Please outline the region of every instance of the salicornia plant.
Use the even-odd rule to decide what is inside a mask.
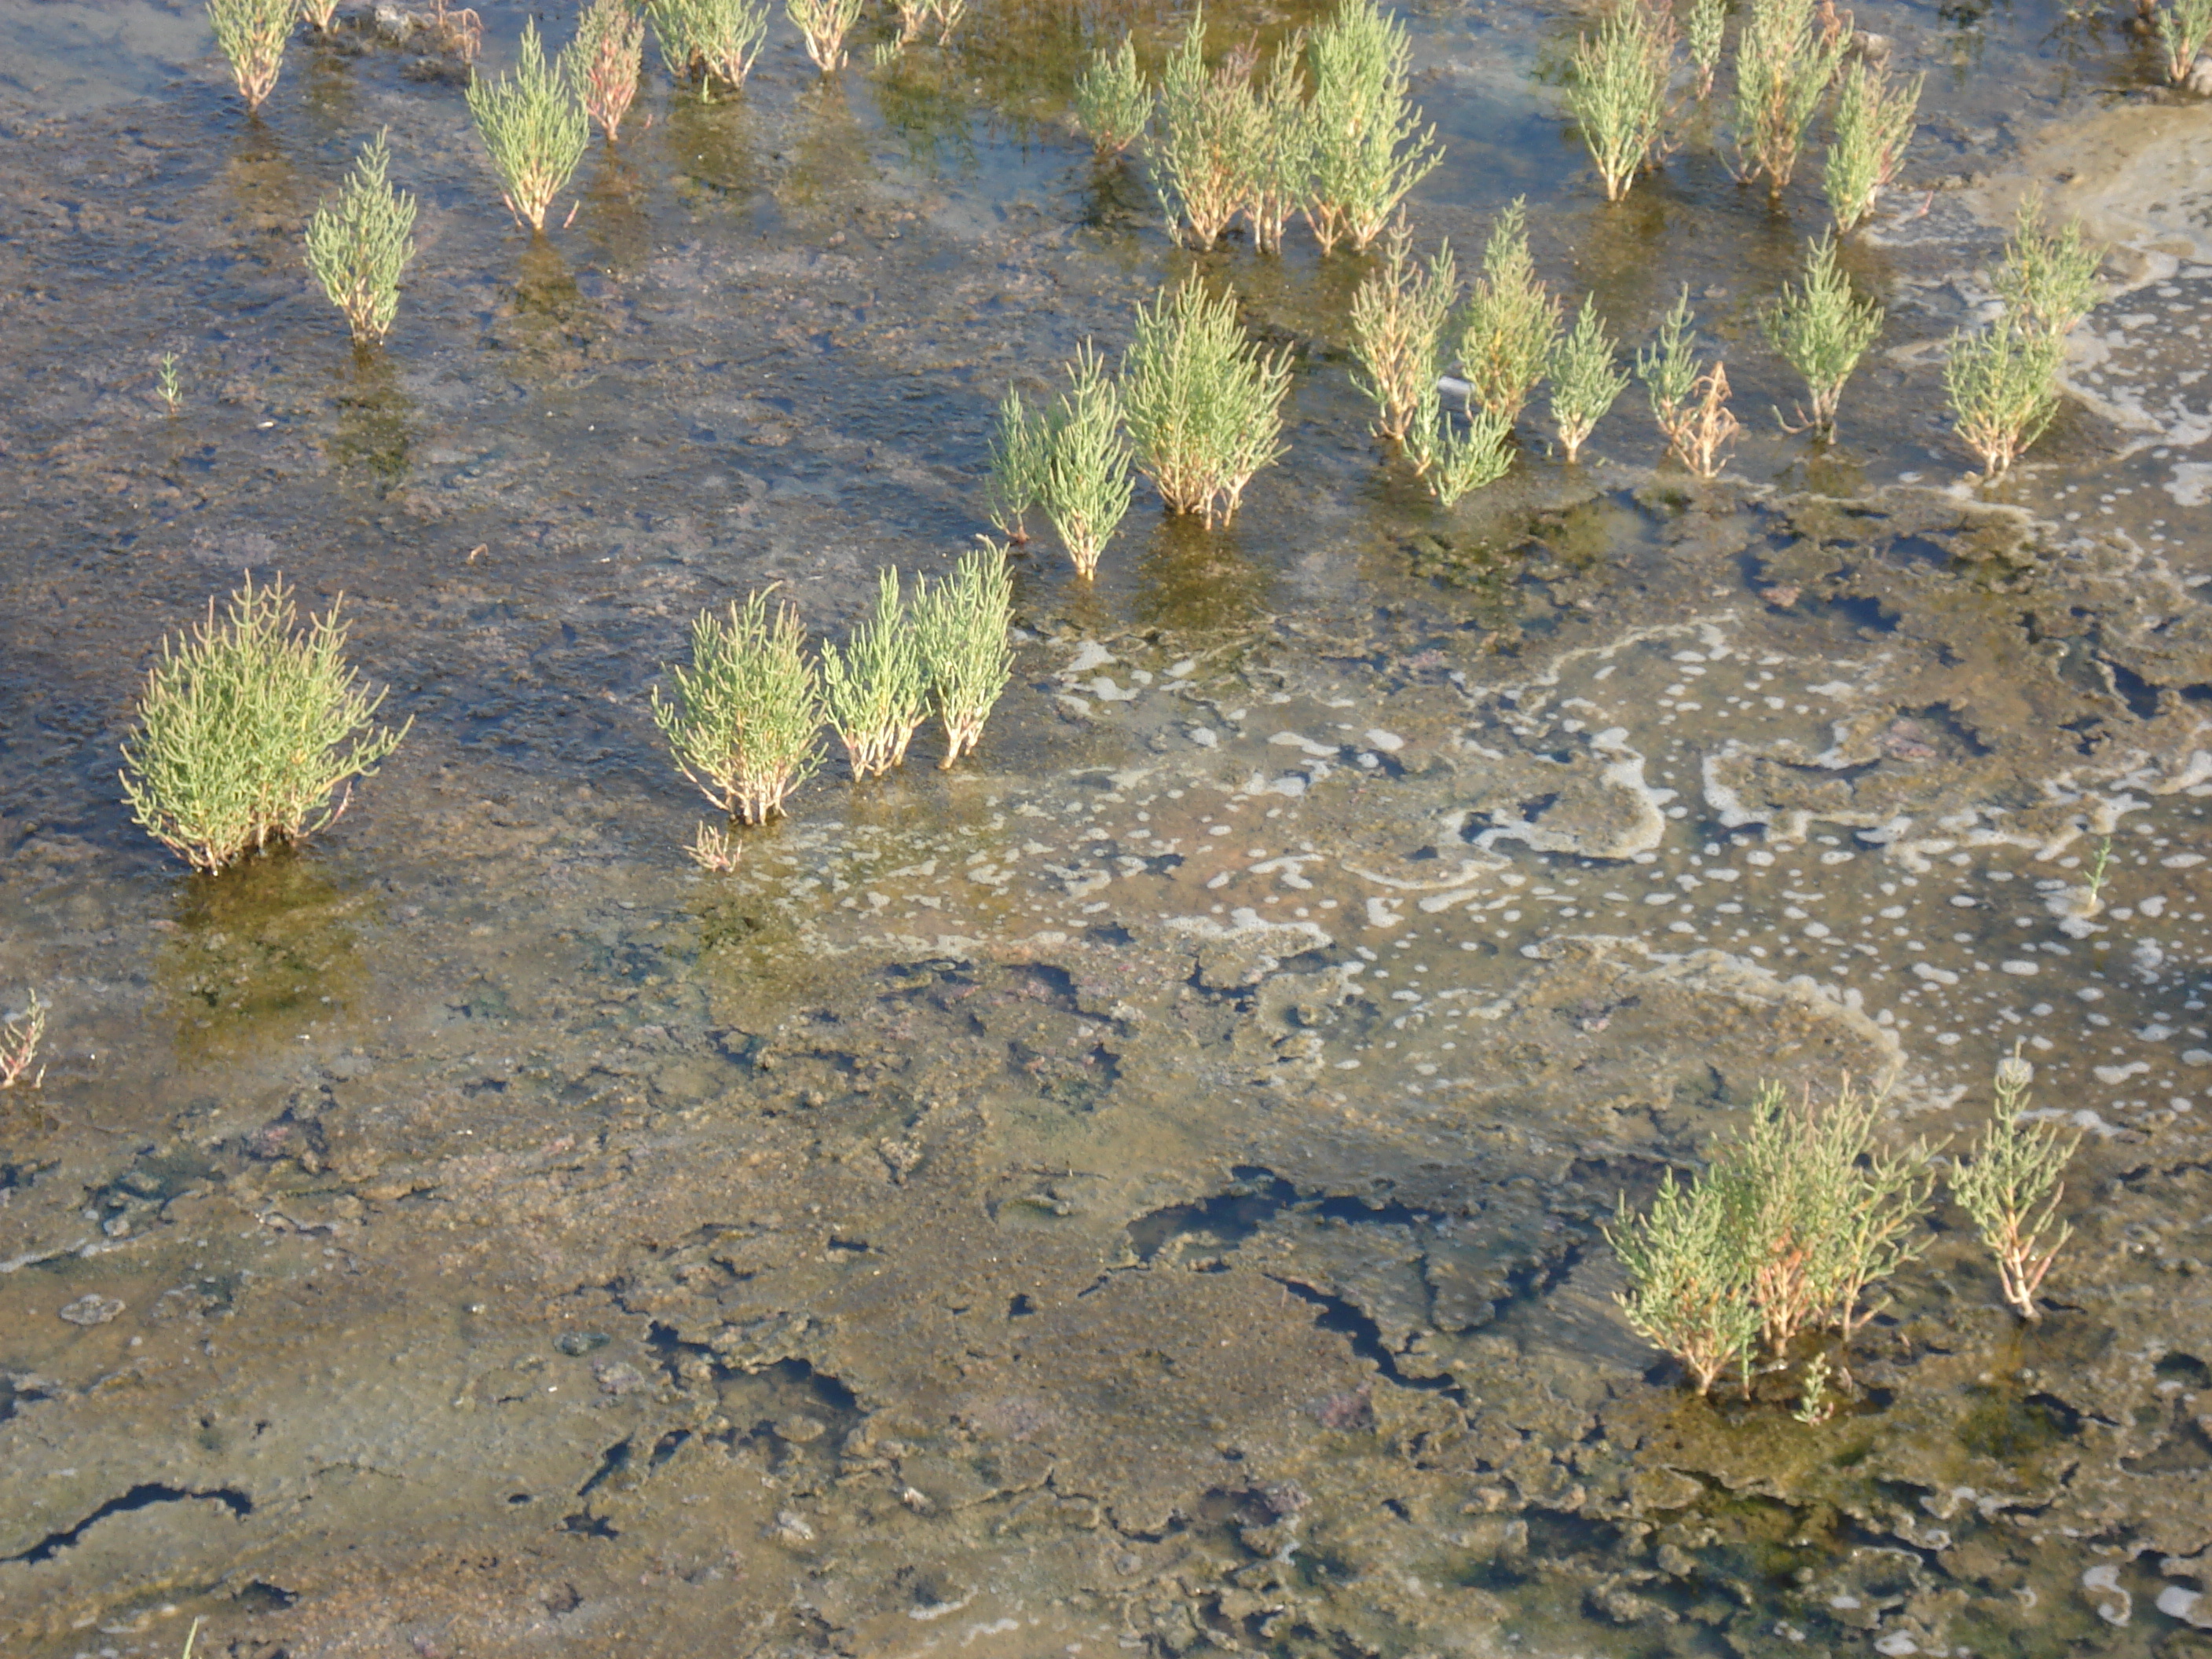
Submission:
[[[1169,234],[1201,249],[1212,247],[1246,204],[1259,136],[1260,111],[1250,85],[1251,60],[1237,53],[1211,70],[1204,59],[1204,12],[1196,11],[1164,67],[1159,105],[1158,135],[1152,160],[1167,212]]]
[[[1729,387],[1723,364],[1716,362],[1709,370],[1702,368],[1697,356],[1686,285],[1661,325],[1656,343],[1637,356],[1637,375],[1646,386],[1653,414],[1673,453],[1698,477],[1716,477],[1721,465],[1723,447],[1741,427],[1727,407]]]
[[[1826,233],[1809,246],[1802,287],[1784,284],[1781,297],[1765,311],[1762,321],[1772,348],[1805,381],[1811,406],[1801,422],[1824,438],[1832,438],[1842,389],[1882,328],[1884,310],[1874,299],[1856,295],[1848,276],[1839,266],[1834,239]]]
[[[994,544],[963,554],[951,575],[933,587],[918,581],[914,611],[933,706],[945,731],[947,746],[940,768],[948,769],[976,746],[988,718],[1011,678],[1012,580],[1004,548]]]
[[[371,344],[386,337],[396,315],[399,278],[416,250],[412,234],[416,211],[415,198],[395,189],[388,181],[389,150],[382,133],[365,149],[334,202],[324,201],[309,221],[305,237],[305,262],[334,306],[346,317],[356,344]]]
[[[1994,477],[2008,470],[2049,426],[2059,405],[2055,380],[2063,355],[2060,339],[2006,317],[1984,330],[1954,336],[1945,359],[1945,383],[1957,434],[1981,461],[1985,476]]]
[[[33,990],[29,994],[25,1012],[0,1020],[0,1089],[11,1089],[28,1079],[28,1086],[34,1089],[41,1085],[46,1068],[32,1071],[46,1029],[47,1006]]]
[[[769,26],[766,0],[647,0],[647,9],[665,63],[678,81],[697,80],[703,98],[710,98],[714,82],[738,88],[757,63]]]
[[[1997,1263],[2002,1291],[2008,1304],[2026,1321],[2040,1317],[2035,1294],[2071,1233],[2071,1225],[2057,1218],[2064,1170],[2079,1144],[2079,1135],[2065,1135],[2049,1124],[2027,1125],[2021,1120],[2033,1070],[2016,1052],[1999,1062],[1995,1077],[1995,1109],[1970,1158],[1956,1164],[1948,1182],[1953,1194],[1968,1215]]]
[[[1716,73],[1723,50],[1728,0],[1690,0],[1681,31],[1693,70],[1693,94],[1702,103],[1712,92]]]
[[[845,745],[855,782],[902,764],[913,736],[929,713],[929,683],[921,636],[902,599],[898,574],[888,568],[881,572],[873,615],[855,627],[844,650],[825,643],[821,652],[822,706],[830,726]]]
[[[767,592],[756,592],[723,618],[708,611],[697,617],[690,630],[691,664],[670,667],[677,695],[665,702],[658,688],[653,692],[652,711],[680,769],[716,807],[742,823],[761,823],[781,811],[789,795],[818,769],[821,714],[817,670],[806,655],[805,638],[795,608],[785,603],[770,610]]]
[[[1553,351],[1549,366],[1549,401],[1553,423],[1570,464],[1575,462],[1584,442],[1629,383],[1629,375],[1617,362],[1615,344],[1595,313],[1591,301],[1586,296],[1575,323]]]
[[[1139,469],[1155,485],[1171,512],[1203,514],[1208,528],[1231,521],[1251,477],[1280,456],[1281,406],[1289,392],[1291,372],[1288,351],[1269,356],[1247,336],[1237,318],[1232,294],[1212,300],[1194,279],[1169,296],[1163,289],[1151,307],[1137,306],[1134,339],[1125,361],[1121,394]]]
[[[1595,35],[1578,38],[1565,100],[1599,173],[1607,200],[1618,201],[1627,193],[1638,173],[1651,164],[1662,138],[1666,112],[1666,94],[1673,64],[1671,39],[1656,29],[1639,0],[1621,0],[1601,23]]]
[[[579,19],[576,33],[562,56],[564,77],[577,91],[587,116],[599,125],[610,143],[617,139],[620,125],[634,100],[641,76],[645,23],[629,0],[592,0]]]
[[[1442,368],[1444,334],[1460,289],[1454,258],[1447,241],[1425,266],[1411,256],[1411,228],[1401,214],[1384,239],[1382,260],[1355,291],[1351,307],[1354,352],[1363,372],[1358,382],[1376,406],[1376,434],[1391,441],[1405,441],[1425,398],[1433,398]]]
[[[1087,341],[1070,368],[1071,388],[1062,395],[1049,425],[1042,504],[1069,554],[1079,577],[1092,576],[1102,552],[1128,510],[1133,490],[1128,450],[1123,434],[1120,396],[1099,355]]]
[[[2166,56],[2169,80],[2177,86],[2187,80],[2202,49],[2212,37],[2212,0],[2166,0],[2156,9],[2155,27]]]
[[[208,15],[219,46],[231,67],[237,89],[254,115],[276,86],[296,13],[293,0],[208,0]]]
[[[1663,1176],[1649,1210],[1638,1216],[1629,1210],[1625,1195],[1606,1234],[1629,1281],[1629,1291],[1616,1297],[1631,1326],[1647,1341],[1679,1360],[1702,1395],[1730,1372],[1747,1380],[1762,1324],[1752,1295],[1748,1258],[1731,1195],[1705,1176],[1682,1185],[1670,1170]]]
[[[1045,489],[1052,434],[1049,422],[1043,414],[1030,414],[1018,388],[1009,388],[1000,405],[991,450],[988,486],[989,518],[994,528],[1018,545],[1029,541],[1024,515],[1040,502]]]
[[[1306,200],[1313,172],[1312,129],[1299,63],[1303,42],[1295,35],[1277,47],[1264,88],[1247,94],[1249,106],[1243,161],[1243,210],[1257,252],[1280,252],[1287,222]]]
[[[1739,176],[1747,180],[1764,176],[1771,195],[1779,196],[1792,177],[1807,130],[1835,76],[1848,43],[1848,30],[1830,14],[1818,15],[1814,0],[1752,0],[1751,14],[1740,35],[1736,63],[1737,87],[1735,123]]]
[[[845,63],[845,40],[862,10],[862,0],[785,0],[787,14],[803,37],[810,57],[823,74],[832,74]]]
[[[370,775],[406,733],[374,723],[384,694],[369,694],[343,658],[346,633],[337,605],[300,633],[292,595],[281,581],[258,588],[249,578],[219,618],[211,599],[206,622],[164,645],[139,701],[137,726],[124,744],[123,793],[141,827],[198,870],[215,871],[279,842],[296,842],[335,820],[346,809],[351,779]]]
[[[1847,234],[1868,219],[1882,191],[1895,180],[1911,135],[1924,76],[1916,75],[1907,81],[1893,81],[1886,70],[1854,61],[1843,74],[1833,121],[1833,140],[1826,155],[1822,186],[1838,234]]]
[[[2039,191],[2031,191],[2021,203],[2003,264],[1995,275],[1995,286],[2007,304],[2008,314],[2026,329],[2063,338],[2092,311],[2099,297],[2098,275],[2105,249],[2085,235],[2077,222],[2071,221],[2053,233],[2044,224],[2044,204]]]
[[[1440,390],[1433,381],[1416,409],[1406,440],[1407,454],[1421,479],[1442,505],[1449,507],[1471,491],[1495,481],[1510,469],[1512,457],[1511,422],[1496,411],[1472,410],[1463,429],[1444,408]]]
[[[156,390],[170,413],[174,414],[180,406],[182,396],[181,380],[178,367],[179,360],[175,355],[165,353],[161,360]]]
[[[502,198],[519,223],[540,233],[553,198],[568,184],[588,144],[589,118],[559,65],[547,63],[534,21],[526,22],[513,73],[489,82],[472,74],[466,100],[479,133],[504,185]]]
[[[1080,128],[1100,154],[1120,154],[1143,135],[1154,113],[1155,96],[1139,64],[1133,39],[1125,34],[1114,52],[1097,53],[1074,86],[1074,109]]]
[[[1441,161],[1443,149],[1410,100],[1410,44],[1404,25],[1382,12],[1374,0],[1343,0],[1335,15],[1315,32],[1309,47],[1311,87],[1310,110],[1312,183],[1308,216],[1325,253],[1343,241],[1363,252],[1382,234],[1406,194]]]
[[[298,0],[298,12],[301,18],[314,28],[319,34],[328,35],[337,10],[337,0]]]
[[[1535,276],[1527,236],[1524,200],[1517,198],[1502,212],[1486,245],[1481,272],[1476,278],[1467,309],[1461,345],[1461,359],[1477,404],[1513,422],[1543,376],[1560,329],[1559,302]]]

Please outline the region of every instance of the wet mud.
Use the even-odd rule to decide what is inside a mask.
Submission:
[[[1089,591],[1034,547],[1021,562],[1017,677],[975,764],[851,788],[834,767],[723,876],[681,856],[698,811],[659,756],[645,697],[694,609],[779,580],[824,631],[856,615],[881,562],[935,572],[970,534],[991,406],[1179,270],[1132,178],[1097,172],[1056,125],[1070,42],[1018,10],[971,48],[815,87],[784,52],[740,101],[662,103],[637,144],[594,160],[574,226],[544,245],[504,234],[435,61],[365,40],[293,62],[292,100],[249,130],[210,94],[22,130],[8,190],[4,732],[7,973],[56,1005],[47,1083],[0,1097],[0,1631],[28,1655],[167,1653],[277,1654],[1261,1652],[1285,1655],[2212,1652],[2212,629],[2185,432],[2138,444],[2119,404],[2079,404],[2021,480],[1968,492],[1927,402],[1930,344],[1975,307],[2004,180],[1963,177],[2003,90],[1963,74],[1923,157],[1931,206],[1880,231],[1898,345],[1831,453],[1766,430],[1713,486],[1663,471],[1626,403],[1579,470],[1542,453],[1455,514],[1434,513],[1375,456],[1343,365],[1344,268],[1222,256],[1256,325],[1301,347],[1295,459],[1216,537],[1136,514]],[[1849,1352],[1843,1409],[1807,1425],[1781,1392],[1699,1401],[1620,1318],[1604,1222],[1726,1141],[1761,1082],[1887,1085],[1886,1137],[1967,1134],[2014,1044],[2037,1066],[2036,1103],[2082,1133],[2047,1316],[2022,1329],[1954,1209]],[[246,568],[350,598],[356,654],[417,727],[329,836],[213,881],[165,866],[117,805],[113,746],[154,642]],[[1656,262],[1596,220],[1525,76],[1565,24],[1474,12],[1421,21],[1425,89],[1469,155],[1421,210],[1465,246],[1510,192],[1543,193],[1553,268],[1639,319],[1694,276],[1723,339],[1750,340],[1754,272],[1795,256],[1692,155],[1654,183]],[[296,229],[363,128],[387,121],[424,200],[424,255],[389,354],[355,360],[301,283]],[[2080,54],[2034,55],[1992,19],[2020,125],[2081,112]],[[2158,337],[2125,291],[2074,343],[2085,387],[2092,337]],[[1941,62],[1970,28],[1900,9],[1902,49]],[[2189,407],[2188,370],[2144,357],[2136,405]],[[150,401],[149,352],[181,350],[187,412]],[[2020,176],[2074,163],[2007,127]]]

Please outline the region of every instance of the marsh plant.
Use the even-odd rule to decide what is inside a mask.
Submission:
[[[1139,66],[1133,40],[1125,33],[1114,51],[1097,52],[1074,85],[1074,110],[1079,125],[1100,155],[1119,155],[1143,135],[1152,118],[1156,97]]]
[[[1307,215],[1325,253],[1344,242],[1362,252],[1382,234],[1407,193],[1441,162],[1443,149],[1410,100],[1410,44],[1405,25],[1383,12],[1373,0],[1344,0],[1336,13],[1316,31],[1309,46],[1310,190]]]
[[[738,823],[758,825],[782,811],[788,796],[819,769],[820,684],[795,608],[786,602],[772,606],[764,590],[731,607],[726,618],[708,611],[699,614],[690,630],[690,663],[670,666],[676,695],[665,701],[656,686],[651,709],[680,769],[718,809]]]
[[[2064,1172],[2080,1143],[2080,1135],[2067,1135],[2048,1123],[2027,1124],[2021,1119],[2034,1073],[2016,1049],[1996,1068],[1994,1112],[1969,1157],[1957,1162],[1948,1182],[1953,1195],[1968,1215],[1996,1261],[2006,1302],[2027,1322],[2040,1318],[2035,1295],[2072,1232],[2071,1224],[2057,1218]]]
[[[1204,56],[1205,17],[1201,8],[1193,16],[1164,67],[1158,109],[1158,135],[1152,158],[1171,236],[1201,249],[1211,248],[1230,227],[1251,193],[1249,181],[1257,151],[1258,106],[1250,84],[1252,60],[1239,53],[1209,69]]]
[[[590,119],[561,67],[547,62],[534,21],[526,22],[514,71],[489,82],[473,74],[466,94],[469,109],[504,188],[501,197],[518,222],[542,234],[546,214],[556,195],[568,184],[588,145]]]
[[[703,99],[710,100],[714,82],[732,88],[740,88],[757,61],[769,27],[766,0],[648,0],[648,11],[665,63],[673,78],[697,82]]]
[[[1620,1304],[1640,1334],[1680,1359],[1701,1393],[1733,1370],[1748,1393],[1751,1371],[1762,1350],[1772,1363],[1787,1364],[1792,1344],[1809,1331],[1829,1330],[1848,1342],[1881,1308],[1875,1288],[1917,1256],[1928,1239],[1920,1224],[1935,1182],[1929,1154],[1923,1144],[1887,1152],[1875,1145],[1881,1097],[1856,1090],[1846,1079],[1832,1104],[1817,1106],[1808,1091],[1794,1104],[1779,1085],[1763,1087],[1740,1138],[1686,1186],[1668,1174],[1650,1211],[1635,1216],[1623,1200],[1607,1235],[1631,1281]]]
[[[929,682],[920,635],[902,599],[897,571],[888,568],[881,572],[873,614],[855,627],[843,649],[826,643],[820,652],[822,706],[829,723],[846,747],[854,782],[884,773],[902,763],[912,738],[929,713]]]
[[[1808,129],[1836,75],[1848,46],[1849,33],[1832,11],[1818,10],[1813,0],[1752,0],[1751,12],[1739,38],[1736,62],[1737,88],[1735,125],[1738,176],[1746,181],[1765,177],[1771,195],[1778,197],[1793,176]]]
[[[337,819],[349,804],[352,780],[370,775],[402,740],[411,720],[393,730],[374,721],[385,694],[368,691],[344,659],[346,633],[337,604],[301,631],[292,595],[281,580],[258,588],[249,577],[220,615],[210,599],[207,620],[187,634],[165,641],[140,697],[136,725],[123,745],[125,796],[141,827],[198,870],[214,872],[278,842],[297,842]]]
[[[1528,240],[1524,199],[1516,198],[1502,213],[1486,244],[1483,262],[1466,310],[1460,357],[1476,403],[1511,423],[1516,421],[1545,373],[1560,331],[1560,302],[1536,276]]]
[[[1041,502],[1081,578],[1091,579],[1104,548],[1127,513],[1133,492],[1128,447],[1125,441],[1120,394],[1098,352],[1086,341],[1070,368],[1071,387],[1060,398],[1049,422]]]
[[[230,65],[236,88],[253,115],[274,89],[297,12],[293,0],[208,0],[208,15],[218,45]]]
[[[966,0],[896,0],[896,9],[901,23],[900,45],[919,40],[924,33],[935,31],[939,46],[948,44],[952,32],[966,9]]]
[[[1672,37],[1661,31],[1639,0],[1620,0],[1593,35],[1578,38],[1565,100],[1600,176],[1607,200],[1618,201],[1626,194],[1638,173],[1654,162],[1662,138],[1673,62]]]
[[[1047,485],[1052,433],[1044,414],[1030,412],[1018,388],[1009,388],[1001,402],[991,447],[988,489],[989,518],[994,528],[1018,545],[1030,540],[1025,521],[1028,511],[1040,504]]]
[[[2049,427],[2059,407],[2056,380],[2063,358],[2063,341],[2047,331],[2026,325],[2008,315],[1984,329],[1953,337],[1943,366],[1946,389],[1958,436],[1981,462],[1985,477],[2007,471]]]
[[[919,581],[913,611],[929,687],[930,702],[945,731],[947,750],[939,767],[948,769],[977,744],[988,718],[1011,678],[1012,579],[1004,547],[990,544],[963,555],[951,575],[933,587]]]
[[[175,414],[182,404],[182,386],[178,357],[173,353],[165,353],[161,359],[155,389],[158,396],[162,399],[169,413]]]
[[[1838,234],[1848,234],[1869,219],[1882,192],[1895,180],[1911,137],[1924,76],[1917,75],[1905,81],[1893,80],[1886,70],[1855,60],[1844,73],[1833,116],[1833,137],[1823,165],[1823,190]]]
[[[298,0],[297,15],[320,35],[326,35],[330,33],[337,7],[337,0]]]
[[[2106,250],[2086,236],[2078,222],[2071,221],[2054,232],[2045,222],[2045,204],[2039,191],[2033,190],[2021,200],[2003,263],[1995,274],[1994,286],[2008,307],[2008,314],[2027,329],[2061,339],[2087,316],[2097,302],[2100,290],[2098,274]]]
[[[1883,326],[1884,311],[1876,301],[1856,295],[1839,264],[1833,236],[1825,234],[1810,246],[1802,285],[1785,284],[1779,298],[1765,309],[1761,321],[1773,349],[1805,380],[1810,405],[1798,422],[1826,439],[1832,439],[1842,390]]]
[[[823,75],[832,74],[846,62],[845,41],[862,11],[862,0],[785,0],[787,15],[802,35],[810,58]]]
[[[1202,514],[1207,527],[1231,522],[1252,476],[1280,456],[1281,407],[1290,388],[1291,368],[1288,350],[1270,356],[1249,337],[1237,318],[1233,294],[1211,299],[1194,279],[1137,307],[1134,337],[1121,376],[1121,397],[1138,465],[1172,512]]]
[[[1682,34],[1692,65],[1693,95],[1701,103],[1711,96],[1724,46],[1728,0],[1690,0],[1682,25]]]
[[[1300,65],[1303,40],[1295,35],[1277,47],[1264,88],[1249,94],[1249,137],[1245,149],[1243,207],[1257,252],[1279,253],[1289,222],[1308,199],[1313,172],[1313,133]]]
[[[1574,325],[1554,349],[1549,365],[1549,401],[1553,423],[1569,464],[1577,461],[1582,447],[1629,383],[1629,376],[1618,362],[1615,344],[1586,296]]]
[[[1686,286],[1661,325],[1656,343],[1638,355],[1636,372],[1645,386],[1655,419],[1673,453],[1698,478],[1716,477],[1723,462],[1725,447],[1741,428],[1728,405],[1729,389],[1723,362],[1715,362],[1709,368],[1700,364],[1695,348],[1693,320]]]
[[[389,149],[381,132],[362,153],[335,199],[321,203],[307,224],[305,239],[306,264],[332,303],[346,319],[356,345],[373,344],[385,339],[397,314],[399,280],[416,250],[412,232],[417,210],[415,198],[393,187],[388,180]]]
[[[35,1089],[43,1082],[44,1066],[33,1071],[46,1029],[47,1006],[33,990],[28,996],[25,1012],[0,1021],[0,1091],[27,1083],[27,1086]]]
[[[1350,307],[1354,352],[1360,366],[1359,385],[1376,405],[1376,434],[1389,441],[1405,441],[1425,401],[1433,398],[1442,370],[1444,336],[1460,290],[1455,264],[1448,241],[1425,265],[1412,255],[1412,228],[1401,213],[1384,239],[1382,260],[1357,289]]]
[[[1421,479],[1441,505],[1449,508],[1467,495],[1502,477],[1510,468],[1513,454],[1511,422],[1500,414],[1487,410],[1470,410],[1464,425],[1455,422],[1443,404],[1440,389],[1432,382],[1416,410],[1406,440],[1407,454]]]
[[[2156,9],[2155,28],[2165,55],[2168,80],[2178,86],[2187,81],[2201,52],[2212,39],[2212,0],[2166,0]]]
[[[613,143],[635,95],[641,70],[645,21],[629,0],[593,0],[580,15],[575,33],[561,58],[564,78],[575,88],[588,118],[599,127],[609,143]]]

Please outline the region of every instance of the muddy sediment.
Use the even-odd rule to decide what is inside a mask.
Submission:
[[[1864,448],[1811,467],[1763,434],[1723,485],[1653,474],[1624,416],[1613,460],[1571,471],[1540,457],[1456,516],[1427,511],[1371,463],[1329,331],[1327,269],[1235,267],[1261,322],[1303,343],[1298,454],[1220,538],[1133,520],[1093,592],[1027,556],[1017,678],[976,765],[852,790],[833,769],[724,877],[680,856],[696,811],[659,762],[644,695],[693,609],[773,579],[834,631],[884,562],[935,569],[969,532],[982,434],[1000,387],[1122,319],[1167,266],[1114,181],[1025,159],[1042,119],[1005,136],[766,74],[757,101],[674,109],[553,245],[502,243],[468,173],[453,88],[366,49],[294,115],[204,152],[207,112],[85,121],[9,184],[27,227],[5,251],[17,337],[6,453],[8,968],[57,1006],[45,1089],[0,1097],[0,1629],[27,1654],[173,1653],[191,1616],[223,1653],[1255,1651],[1291,1654],[2212,1651],[2212,1320],[2207,921],[2212,656],[2184,462],[2085,414],[2054,435],[2053,470],[1978,500],[1925,460],[1914,338],[1869,389]],[[2082,1133],[2046,1317],[2022,1329],[1954,1210],[1853,1347],[1838,1414],[1796,1422],[1786,1379],[1705,1402],[1622,1322],[1603,1223],[1725,1140],[1761,1083],[1881,1082],[1896,1141],[1971,1133],[1996,1059],[2021,1044],[2039,1106]],[[283,568],[316,599],[355,594],[356,653],[417,730],[320,843],[210,883],[165,869],[114,803],[112,743],[152,637],[246,568]],[[391,356],[349,362],[303,295],[287,241],[362,120],[390,114],[427,181],[425,268]],[[1886,227],[1902,330],[1935,338],[1978,299],[1955,280],[1992,238],[1954,191]],[[190,336],[196,402],[173,422],[88,352],[119,319]],[[1498,205],[1478,194],[1436,205],[1455,227]]]

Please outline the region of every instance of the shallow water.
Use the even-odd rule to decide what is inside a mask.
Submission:
[[[1698,143],[1606,210],[1541,83],[1572,40],[1571,15],[1481,6],[1412,15],[1447,163],[1416,195],[1417,225],[1472,255],[1497,209],[1526,193],[1544,273],[1638,337],[1687,281],[1749,427],[1723,484],[1688,485],[1626,398],[1575,470],[1525,421],[1523,465],[1453,514],[1380,465],[1346,364],[1352,261],[1170,250],[1133,167],[1097,167],[1063,124],[1077,55],[1125,13],[982,7],[952,45],[819,83],[785,31],[742,99],[644,99],[652,124],[587,162],[574,222],[534,244],[504,223],[447,69],[355,30],[295,51],[264,125],[245,124],[189,40],[148,26],[125,52],[72,45],[62,9],[0,15],[18,87],[46,86],[9,154],[3,517],[7,998],[37,986],[56,1009],[44,1089],[0,1097],[0,1627],[27,1654],[173,1653],[198,1615],[203,1651],[1187,1653],[2191,1652],[2212,1522],[2208,884],[2205,580],[2190,274],[2164,197],[2074,353],[2083,392],[2021,477],[1971,498],[1942,423],[1934,343],[1973,312],[2006,179],[2143,151],[2097,123],[2194,118],[2148,103],[2149,53],[2119,27],[2043,7],[1863,9],[1931,83],[1907,198],[1853,256],[1893,312],[1832,452],[1780,432],[1754,318],[1819,218],[1809,180],[1770,212]],[[1118,349],[1133,302],[1194,266],[1235,285],[1255,325],[1298,350],[1291,455],[1218,534],[1135,513],[1088,589],[1036,544],[1020,563],[1018,677],[975,763],[851,790],[835,765],[720,878],[681,856],[700,809],[663,761],[646,697],[695,610],[776,580],[825,632],[857,615],[880,563],[936,573],[975,532],[989,416],[1010,380],[1038,391],[1085,335]],[[1781,1401],[1698,1402],[1620,1321],[1601,1220],[1722,1142],[1762,1080],[1888,1079],[1899,1139],[1970,1131],[1996,1057],[2024,1042],[2039,1100],[2084,1133],[2047,1318],[2018,1330],[1954,1212],[1850,1353],[1847,1409],[1807,1426]],[[155,641],[249,568],[349,605],[355,654],[416,728],[328,836],[213,882],[179,875],[118,805],[114,746]],[[423,204],[419,257],[389,350],[356,359],[298,267],[299,224],[376,127]],[[186,406],[167,416],[149,390],[160,353],[180,355]],[[1221,11],[1221,42],[1309,18]],[[524,14],[485,7],[496,63]],[[1180,22],[1133,12],[1148,50]]]

